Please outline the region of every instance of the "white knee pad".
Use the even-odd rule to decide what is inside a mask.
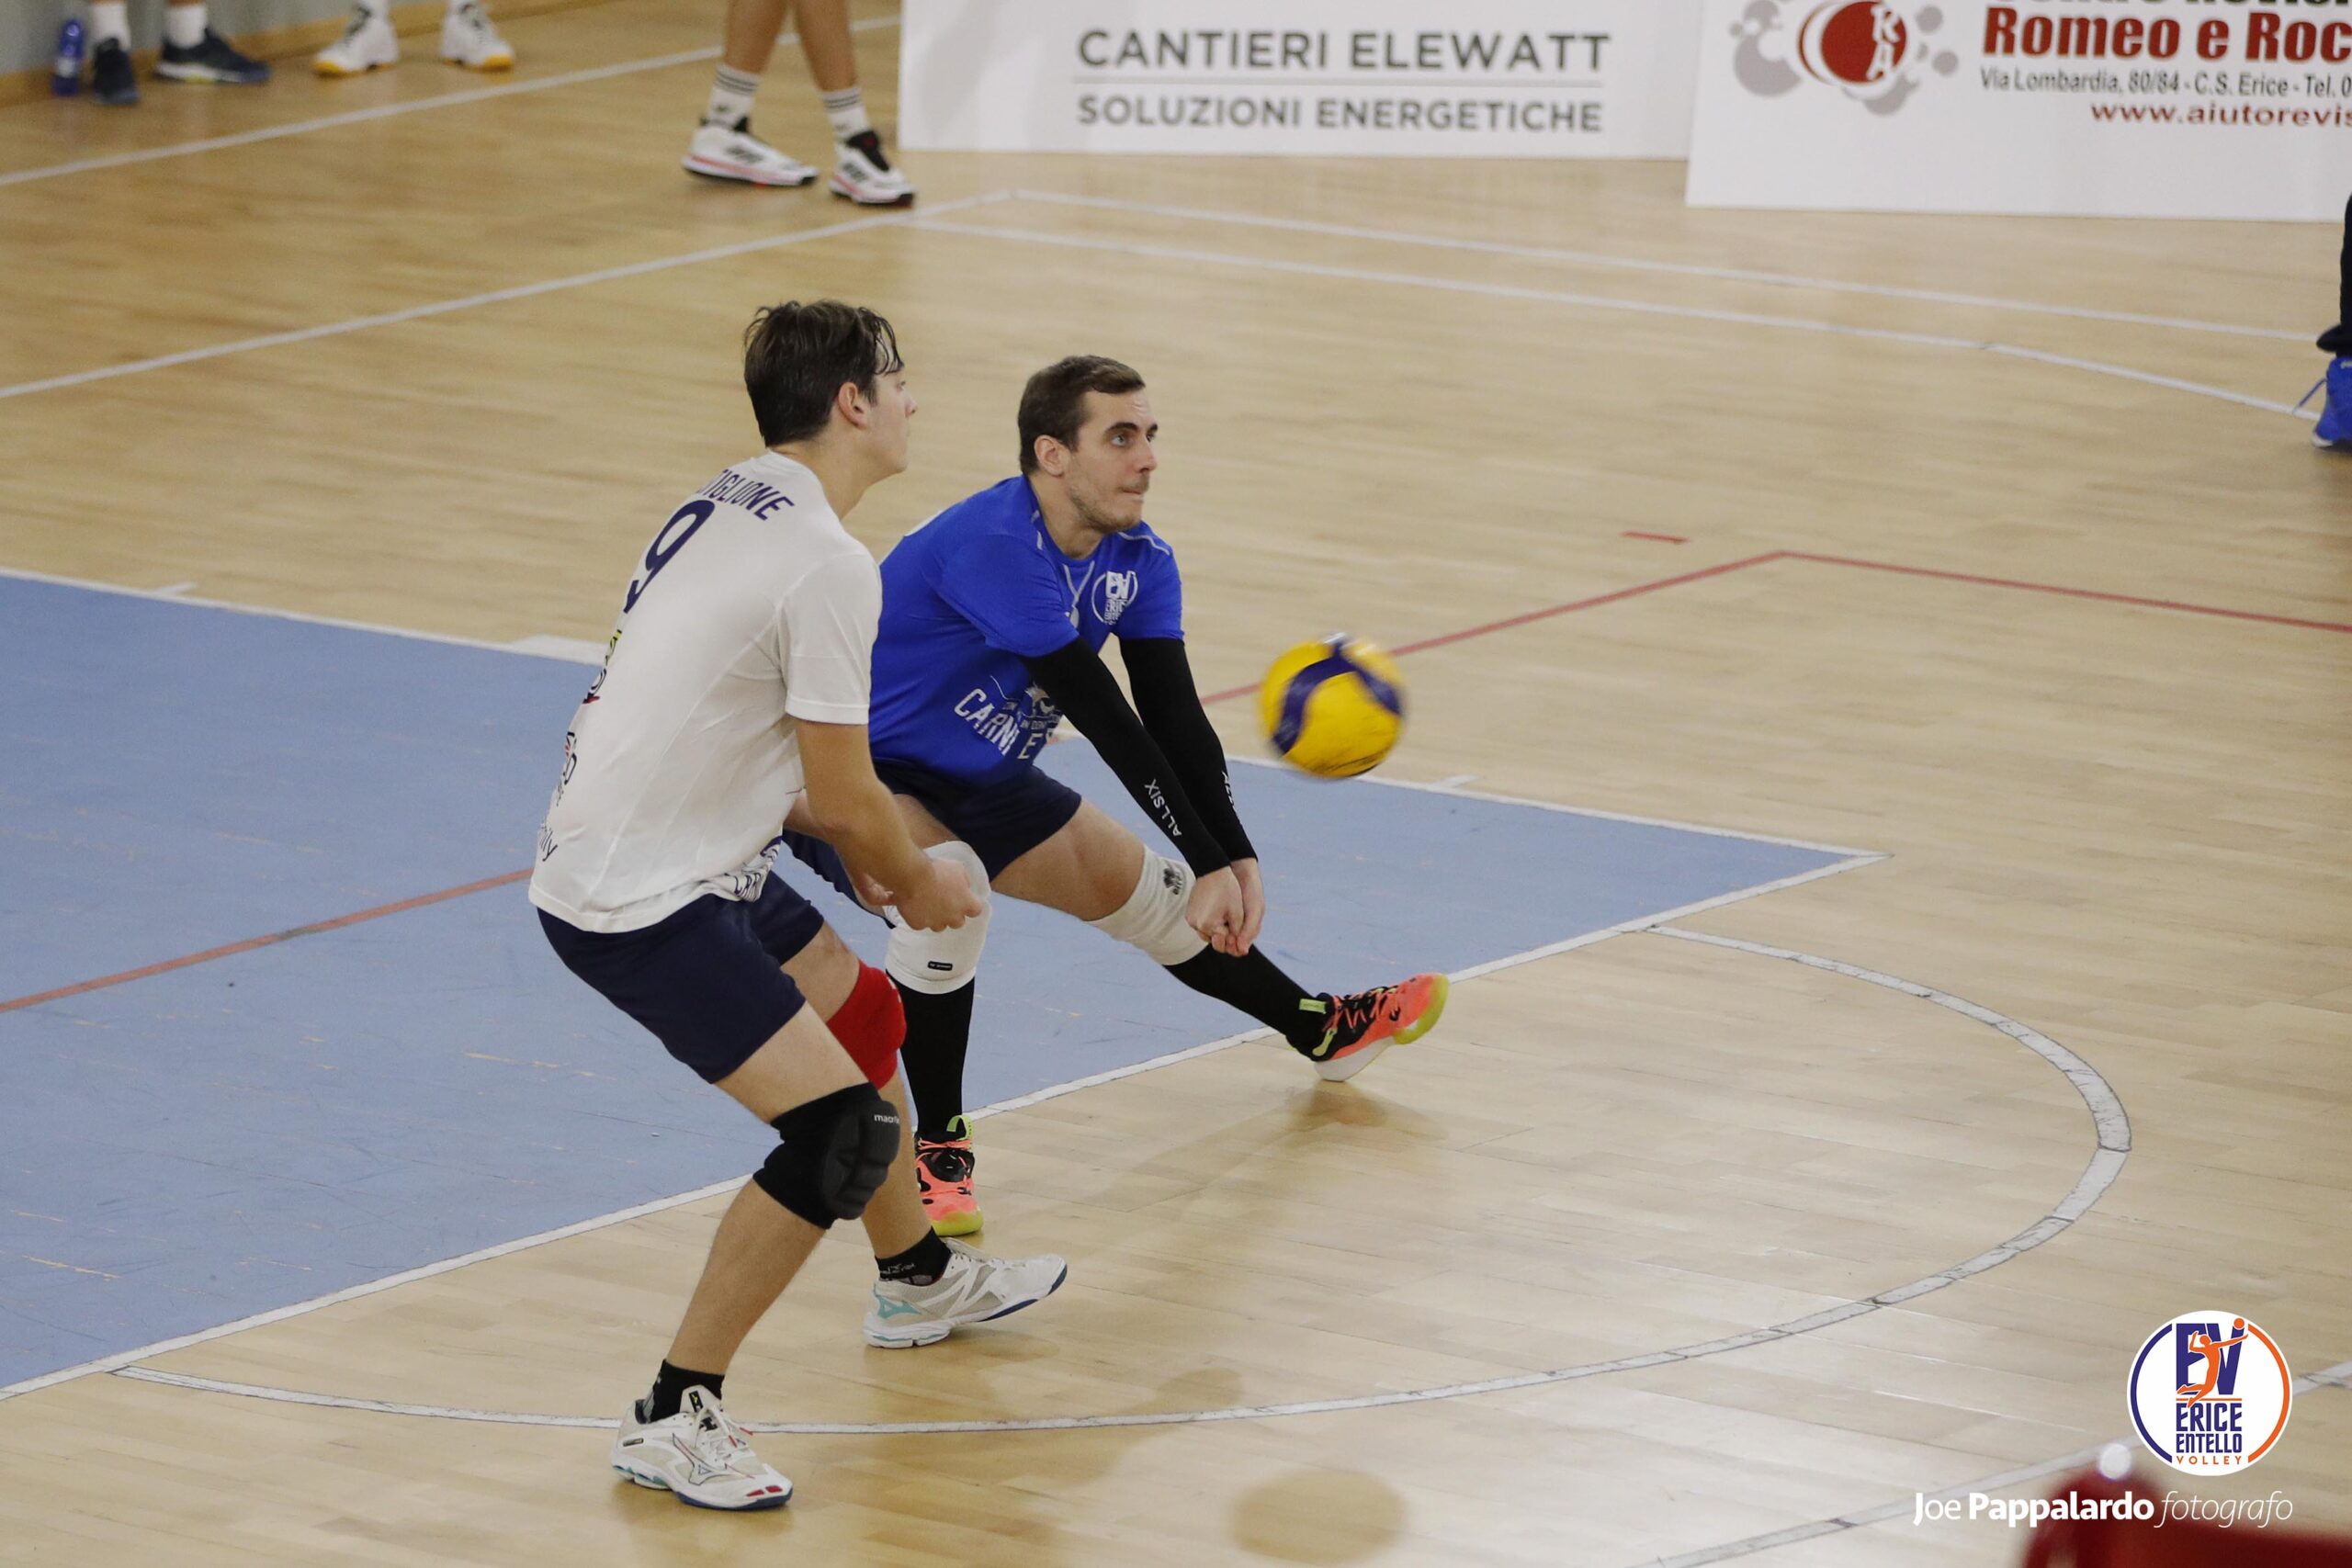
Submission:
[[[1185,915],[1195,879],[1187,866],[1146,850],[1142,872],[1135,890],[1124,905],[1111,915],[1090,923],[1112,936],[1131,944],[1165,967],[1183,962],[1202,953],[1207,943],[1186,923]]]
[[[962,865],[981,907],[980,913],[951,931],[920,931],[899,921],[895,908],[885,912],[892,926],[883,968],[895,980],[918,992],[941,996],[956,990],[973,980],[984,947],[991,906],[989,879],[982,861],[967,843],[955,840],[928,849],[928,855]]]

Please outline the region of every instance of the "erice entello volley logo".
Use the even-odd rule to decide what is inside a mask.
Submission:
[[[2181,1314],[2156,1329],[2142,1346],[2131,1370],[2126,1394],[2139,1434],[2152,1452],[2178,1470],[2196,1474],[2228,1474],[2255,1463],[2274,1444],[2288,1424],[2292,1382],[2286,1359],[2275,1342],[2250,1320],[2214,1310]]]
[[[1883,0],[1815,0],[1808,9],[1802,0],[1751,0],[1732,30],[1738,41],[1734,59],[1735,75],[1748,91],[1763,96],[1780,96],[1811,81],[1836,89],[1881,116],[1897,112],[1923,82],[1927,70],[1949,76],[1959,65],[1955,52],[1933,49],[1931,39],[1944,20],[1940,8],[1931,5],[1900,6]]]

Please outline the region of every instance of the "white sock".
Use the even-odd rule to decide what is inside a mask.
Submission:
[[[127,0],[93,0],[89,6],[91,17],[91,34],[93,45],[109,40],[128,48],[129,37],[127,12]]]
[[[735,70],[722,63],[718,68],[702,123],[732,127],[748,119],[759,84],[758,75]]]
[[[840,92],[821,94],[821,99],[837,142],[845,143],[854,136],[871,129],[863,103],[861,89],[854,85]]]
[[[184,49],[193,48],[201,43],[208,25],[208,9],[205,4],[168,6],[165,12],[165,40],[173,46]]]

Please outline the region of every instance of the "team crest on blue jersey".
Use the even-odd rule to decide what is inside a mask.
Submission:
[[[2132,1364],[2126,1394],[2139,1435],[2153,1453],[2178,1470],[2199,1474],[2228,1473],[2250,1466],[2271,1448],[2287,1425],[2291,1399],[2291,1375],[2278,1344],[2248,1319],[2216,1310],[2183,1314],[2157,1328],[2144,1342]]]
[[[1093,609],[1098,619],[1106,626],[1114,626],[1136,595],[1138,586],[1138,574],[1132,570],[1114,570],[1101,573],[1095,581]]]

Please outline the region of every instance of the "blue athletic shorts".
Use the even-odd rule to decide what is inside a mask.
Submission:
[[[877,759],[875,771],[892,793],[911,796],[955,836],[977,852],[991,879],[1023,854],[1047,840],[1075,817],[1083,802],[1080,795],[1033,765],[998,783],[977,786],[917,766]]]
[[[975,850],[991,879],[1023,854],[1046,841],[1076,816],[1083,797],[1034,766],[996,785],[973,786],[922,768],[876,759],[876,773],[892,793],[912,796],[953,834]],[[786,850],[855,903],[858,896],[837,851],[825,840],[788,830],[781,838]]]
[[[769,874],[757,899],[747,902],[704,895],[651,926],[626,932],[591,933],[539,910],[540,922],[558,955],[574,974],[657,1036],[674,1057],[714,1084],[737,1070],[804,1006],[802,993],[779,964],[800,952],[824,925],[821,915],[779,876]]]

